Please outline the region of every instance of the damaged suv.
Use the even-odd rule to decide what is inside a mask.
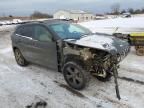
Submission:
[[[58,20],[48,20],[50,21],[37,22],[33,22],[20,25],[16,28],[15,32],[11,35],[13,49],[16,61],[21,66],[25,66],[29,63],[34,63],[54,69],[63,73],[65,79],[69,86],[73,88],[78,90],[82,89],[87,85],[91,75],[95,76],[98,80],[102,81],[106,81],[110,80],[110,79],[113,74],[117,74],[117,70],[119,63],[122,59],[126,57],[130,49],[128,42],[119,39],[109,35],[99,34],[95,34],[80,25]],[[116,73],[112,72],[116,71]]]

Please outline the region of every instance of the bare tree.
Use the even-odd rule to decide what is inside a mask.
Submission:
[[[126,13],[126,10],[124,9],[120,12],[121,14]]]
[[[120,12],[120,4],[118,3],[116,3],[111,6],[112,13],[118,15]]]
[[[129,8],[128,11],[129,13],[134,14],[135,12],[135,10],[133,8]]]
[[[33,15],[32,13],[30,17],[34,19],[37,18],[52,18],[53,16],[49,14],[40,12],[38,11],[34,11]]]

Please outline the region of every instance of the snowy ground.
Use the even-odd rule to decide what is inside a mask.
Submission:
[[[27,67],[21,67],[16,64],[12,50],[11,46],[10,35],[14,27],[5,27],[8,29],[4,29],[0,33],[0,108],[25,108],[29,105],[38,101],[43,100],[47,102],[47,108],[143,108],[144,106],[144,57],[139,57],[135,55],[134,48],[129,55],[121,64],[119,71],[119,77],[120,75],[119,81],[121,97],[122,98],[120,101],[116,98],[114,86],[113,79],[109,82],[103,83],[94,78],[91,81],[89,87],[81,91],[76,91],[69,88],[65,82],[61,73],[50,70],[46,68],[31,64]]]
[[[135,17],[127,18],[123,18],[119,17],[121,18],[108,19],[102,20],[98,20],[86,22],[83,22],[79,24],[88,28],[92,31],[94,32],[107,33],[111,34],[116,33],[125,33],[140,32],[144,32],[144,17]]]

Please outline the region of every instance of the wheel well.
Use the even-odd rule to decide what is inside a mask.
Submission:
[[[82,61],[82,58],[80,56],[76,55],[66,55],[64,58],[64,63],[71,61]]]
[[[77,55],[66,55],[64,58],[64,64],[63,65],[68,62],[72,61],[77,63],[81,65],[83,67],[85,67],[85,63],[82,57],[81,57]]]

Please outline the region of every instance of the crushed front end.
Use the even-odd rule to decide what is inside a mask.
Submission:
[[[130,50],[130,46],[129,46],[128,42],[124,41],[114,37],[105,36],[101,36],[93,35],[94,36],[89,36],[85,38],[78,40],[68,39],[70,40],[64,40],[63,51],[63,56],[72,55],[77,56],[77,58],[83,60],[84,63],[86,67],[86,71],[89,71],[92,75],[98,77],[96,78],[102,81],[106,81],[110,79],[112,75],[115,79],[115,85],[116,83],[115,89],[116,87],[116,93],[119,100],[120,98],[118,86],[117,79],[118,74],[117,70],[119,66],[119,64],[128,54]]]

